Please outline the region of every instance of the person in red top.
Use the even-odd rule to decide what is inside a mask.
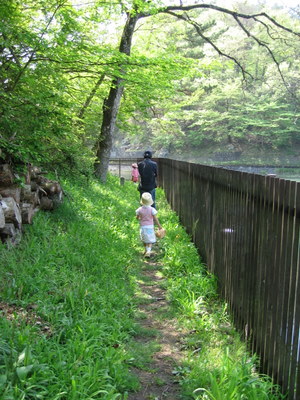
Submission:
[[[138,181],[139,176],[138,167],[136,163],[133,163],[132,166],[131,174],[131,178],[132,182],[137,183]]]
[[[152,244],[156,242],[156,237],[154,229],[154,222],[161,230],[162,228],[156,215],[158,211],[153,207],[151,207],[153,200],[151,194],[147,192],[144,192],[141,197],[141,201],[140,202],[142,206],[136,210],[136,217],[140,223],[140,237],[144,245],[145,250],[144,253],[145,257],[150,257],[151,255]]]

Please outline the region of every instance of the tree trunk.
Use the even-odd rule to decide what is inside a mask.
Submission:
[[[95,175],[99,178],[102,183],[106,182],[107,173],[108,169],[109,161],[112,145],[112,136],[115,128],[117,115],[123,90],[123,88],[121,85],[121,79],[117,79],[113,85],[116,87],[111,87],[108,99],[104,99],[103,110],[103,118],[102,123],[100,140],[98,142],[98,147],[96,155],[98,161],[95,166]]]
[[[95,174],[104,184],[106,181],[109,161],[112,145],[112,137],[115,127],[121,99],[124,87],[123,86],[123,78],[117,77],[112,82],[108,96],[104,101],[103,106],[103,117],[100,136],[96,144],[97,152],[96,151],[97,160],[95,167]],[[123,54],[130,55],[131,45],[135,26],[137,21],[141,17],[137,14],[131,16],[128,12],[126,23],[124,27],[122,36],[119,48],[119,52]],[[124,71],[121,64],[120,66],[120,75],[124,74]]]

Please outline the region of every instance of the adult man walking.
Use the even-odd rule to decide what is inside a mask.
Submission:
[[[144,192],[148,192],[151,194],[153,201],[152,207],[156,208],[155,207],[155,198],[156,192],[155,188],[157,187],[156,179],[157,175],[157,163],[151,160],[152,156],[152,152],[148,150],[144,152],[144,160],[138,163],[138,170],[141,178],[139,188],[140,194],[140,198]]]

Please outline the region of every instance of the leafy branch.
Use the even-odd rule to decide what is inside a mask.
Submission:
[[[210,38],[203,34],[201,27],[196,21],[191,20],[189,16],[187,15],[181,14],[177,14],[171,11],[168,11],[167,13],[192,25],[196,30],[198,34],[204,41],[208,43],[216,50],[219,55],[227,58],[231,60],[239,67],[242,72],[244,79],[246,79],[246,75],[251,76],[249,77],[253,78],[251,74],[245,70],[245,69],[241,64],[236,58],[225,53],[213,42]]]
[[[280,65],[274,53],[269,46],[248,30],[242,20],[243,19],[248,20],[252,20],[264,26],[269,36],[271,37],[269,26],[265,22],[260,20],[259,17],[262,17],[266,19],[274,26],[295,36],[300,37],[300,33],[293,30],[281,24],[264,12],[255,14],[244,14],[221,7],[209,4],[199,4],[201,5],[179,6],[171,6],[163,8],[159,12],[165,13],[171,15],[188,23],[195,28],[199,36],[213,47],[219,55],[227,58],[233,61],[240,69],[245,80],[246,75],[253,77],[240,63],[237,58],[223,52],[210,38],[203,34],[201,27],[196,21],[191,19],[187,13],[189,11],[200,9],[211,9],[232,16],[242,30],[260,46],[264,47],[268,52],[272,60],[275,64],[282,80],[286,88],[288,88],[281,70]],[[185,13],[179,14],[174,11],[182,11]]]
[[[37,50],[39,45],[53,20],[54,20],[55,16],[60,8],[63,7],[64,3],[59,3],[56,7],[48,21],[45,28],[44,29],[39,38],[38,42],[35,47],[31,52],[29,56],[27,61],[23,67],[18,73],[14,81],[14,82],[9,88],[10,91],[14,91],[14,90],[18,83],[20,79],[28,67],[32,62]]]

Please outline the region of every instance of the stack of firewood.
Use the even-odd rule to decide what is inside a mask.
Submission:
[[[63,193],[61,186],[57,181],[50,180],[45,177],[46,172],[41,171],[41,168],[29,166],[27,174],[25,178],[25,184],[15,184],[16,178],[12,169],[9,164],[0,164],[0,238],[3,243],[9,241],[14,244],[20,241],[22,234],[22,224],[31,224],[35,213],[39,210],[53,210],[55,206],[62,201]]]

